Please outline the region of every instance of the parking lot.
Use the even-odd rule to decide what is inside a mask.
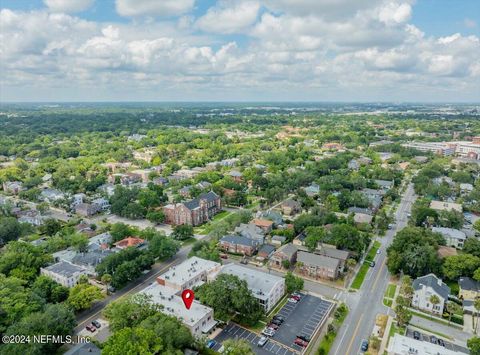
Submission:
[[[285,355],[299,354],[304,348],[293,343],[299,334],[312,338],[315,332],[327,317],[330,310],[333,306],[333,303],[311,295],[303,294],[301,299],[297,304],[293,303],[287,302],[277,314],[285,319],[284,323],[278,329],[275,334],[267,343],[264,347],[258,347],[257,343],[260,337],[259,335],[231,323],[214,339],[218,343],[214,349],[217,350],[222,346],[219,344],[229,338],[241,338],[245,339],[251,343],[254,350],[257,354],[264,355],[274,354]]]
[[[321,323],[324,322],[328,315],[330,308],[333,307],[333,303],[311,295],[303,294],[301,300],[295,304],[287,302],[287,303],[277,314],[285,318],[285,322],[279,328],[274,337],[277,341],[294,349],[300,352],[303,348],[293,343],[298,335],[303,335],[311,338]]]
[[[444,341],[445,345],[445,348],[449,350],[461,352],[468,354],[469,354],[469,350],[468,349],[452,343],[442,338],[435,335],[436,339],[440,338]],[[421,332],[419,332],[420,336],[420,340],[427,342],[430,342],[430,337],[432,336]],[[407,329],[406,336],[413,338],[414,338],[413,334],[414,330],[409,327]]]
[[[290,349],[281,344],[277,343],[274,339],[270,339],[263,347],[258,347],[257,344],[260,336],[233,323],[229,323],[225,329],[214,339],[218,343],[212,348],[217,351],[221,348],[221,343],[226,340],[230,338],[237,339],[235,338],[243,339],[247,340],[251,345],[256,354],[261,355],[269,355],[273,354],[282,355],[295,355],[296,353]]]

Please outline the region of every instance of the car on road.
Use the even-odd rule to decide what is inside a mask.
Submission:
[[[288,299],[288,302],[295,304],[298,303],[298,300],[294,298],[293,299],[292,297]]]
[[[370,261],[370,267],[374,267],[375,265],[375,261]]]
[[[361,347],[361,351],[365,352],[366,351],[368,350],[369,343],[368,341],[364,339],[363,341],[362,339]]]
[[[273,320],[275,320],[281,324],[285,321],[285,318],[281,317],[283,316],[275,315],[277,316],[273,316]]]
[[[430,342],[434,344],[437,344],[438,343],[438,339],[434,336],[432,336],[434,335],[430,336]]]
[[[444,343],[443,339],[438,338],[438,344],[444,347],[445,347],[445,341]]]
[[[311,338],[309,336],[303,335],[297,335],[297,338],[301,339],[307,342],[310,342]]]
[[[295,344],[303,347],[307,347],[309,343],[304,340],[297,337],[294,342]]]
[[[86,329],[91,332],[92,332],[92,333],[96,331],[96,327],[94,325],[90,324],[86,326]]]
[[[99,321],[95,320],[93,322],[92,320],[92,324],[98,329],[99,328],[101,328],[101,323]]]
[[[420,333],[417,331],[413,331],[413,338],[416,340],[420,340]]]
[[[265,328],[262,332],[262,334],[269,337],[273,337],[275,333],[275,331],[273,329],[269,328]]]
[[[381,252],[380,248],[379,251],[378,249],[376,253],[378,254],[382,253]]]
[[[209,340],[207,343],[207,348],[211,349],[212,348],[216,345],[216,342],[213,340]]]
[[[264,336],[263,336],[258,340],[257,345],[257,346],[262,347],[268,342],[268,337]]]

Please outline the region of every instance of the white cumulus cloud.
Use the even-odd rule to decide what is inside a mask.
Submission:
[[[137,16],[171,16],[183,14],[191,10],[194,6],[195,0],[116,0],[116,8],[118,13],[122,16],[132,17]]]
[[[94,1],[95,0],[44,0],[45,5],[49,8],[50,11],[54,12],[71,13],[80,12],[85,10],[91,7]]]

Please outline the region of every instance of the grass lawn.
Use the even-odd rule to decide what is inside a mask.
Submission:
[[[381,245],[381,243],[377,241],[375,241],[372,247],[369,251],[365,259],[366,260],[370,260],[370,261],[374,259],[377,252]]]
[[[436,322],[440,324],[453,326],[458,328],[460,325],[456,323],[455,323],[452,321],[449,325],[448,319],[444,319],[421,312],[415,311],[416,310],[411,310],[412,314],[422,318]],[[463,321],[462,324],[463,326]]]
[[[389,284],[386,291],[385,296],[385,297],[393,299],[396,291],[396,287],[398,287],[394,284]]]
[[[210,233],[215,225],[218,221],[222,220],[232,214],[234,212],[228,211],[221,211],[213,217],[213,219],[209,222],[199,227],[193,229],[196,234],[206,234]]]
[[[393,302],[393,300],[392,299],[384,298],[383,300],[383,304],[388,307],[391,307]]]
[[[191,237],[187,239],[182,241],[182,246],[184,246],[192,244],[196,241],[196,239],[192,237]]]
[[[318,349],[316,353],[318,355],[324,355],[328,354],[333,343],[336,337],[337,333],[335,333],[327,332],[323,338]],[[347,312],[340,317],[339,319],[334,319],[333,323],[336,327],[336,329],[340,329],[341,326],[345,319],[348,314],[348,310],[347,308]]]
[[[401,335],[404,335],[406,331],[406,328],[402,327],[398,327],[398,325],[394,322],[392,322],[389,334],[389,339],[387,343],[387,346],[391,337],[394,336],[395,333],[397,333]]]
[[[360,289],[363,282],[370,267],[365,261],[364,263],[360,268],[356,276],[351,285],[351,288],[356,289]]]

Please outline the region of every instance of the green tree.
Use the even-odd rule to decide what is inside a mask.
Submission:
[[[116,332],[108,338],[102,350],[102,354],[111,355],[126,354],[124,355],[151,354],[162,353],[164,347],[162,338],[157,335],[154,331],[147,329],[137,327],[137,328],[126,327]]]
[[[438,296],[434,294],[435,295],[431,295],[429,299],[429,302],[432,303],[432,315],[434,312],[434,310],[436,306],[440,303],[440,300]]]
[[[87,309],[91,307],[94,301],[102,299],[104,296],[101,291],[101,289],[93,285],[86,283],[79,283],[70,289],[70,292],[67,301],[70,306],[76,311]]]
[[[4,217],[0,219],[0,246],[9,242],[10,241],[17,240],[21,235],[21,229],[20,225],[17,220],[13,217]]]
[[[452,301],[448,301],[450,302],[447,302],[446,307],[449,314],[449,324],[451,321],[452,315],[456,314],[462,311],[461,306],[456,303]]]
[[[43,298],[47,303],[59,303],[65,301],[68,297],[69,292],[68,288],[64,287],[48,277],[43,275],[37,277],[32,286],[31,290],[39,296]]]
[[[150,239],[148,249],[151,254],[156,258],[163,259],[172,257],[176,254],[180,247],[178,242],[166,236],[157,234]]]
[[[470,254],[460,254],[446,257],[442,269],[445,277],[451,280],[457,280],[461,276],[473,277],[474,273],[480,266],[480,258]]]
[[[467,341],[467,346],[470,351],[470,354],[473,355],[480,355],[480,337],[474,336]]]
[[[408,324],[411,319],[412,315],[410,311],[406,306],[402,305],[397,302],[397,304],[395,308],[396,318],[397,322],[399,326],[404,326]]]
[[[62,226],[61,226],[60,222],[55,219],[46,219],[40,229],[40,231],[45,234],[51,236],[55,235],[58,231],[59,232]]]
[[[172,237],[178,240],[185,240],[193,236],[193,228],[191,225],[183,224],[184,225],[179,225],[175,226],[172,235]]]
[[[302,290],[304,285],[304,280],[301,278],[297,276],[293,275],[293,273],[288,271],[285,277],[285,284],[287,292],[287,293],[291,293],[293,292]]]
[[[165,215],[163,211],[159,210],[154,210],[156,211],[149,211],[146,216],[147,219],[151,222],[155,224],[160,224],[164,222],[165,220]]]
[[[227,339],[223,344],[224,349],[223,353],[225,354],[232,355],[253,355],[255,354],[251,348],[250,344],[244,339]]]

